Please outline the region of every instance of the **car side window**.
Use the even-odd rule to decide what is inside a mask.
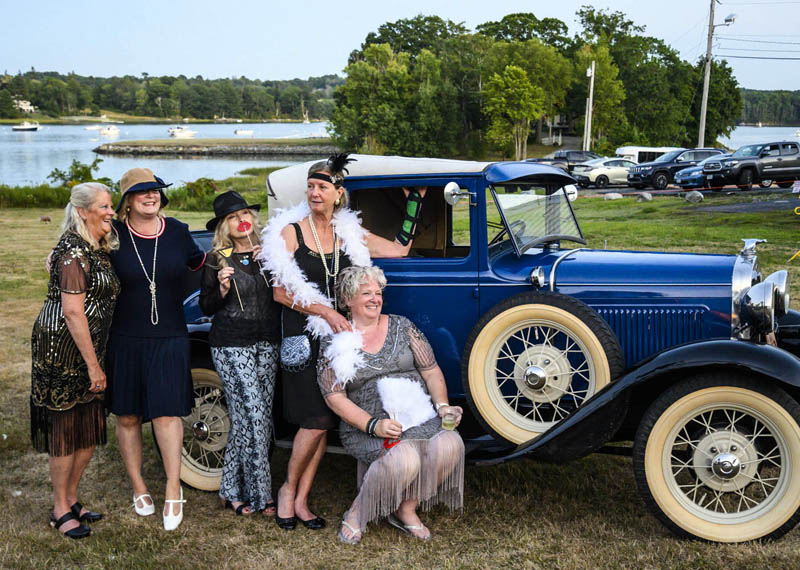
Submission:
[[[611,160],[613,161],[606,162],[605,165],[607,167],[616,167],[620,166],[622,161],[618,160]]]
[[[780,148],[778,144],[773,144],[771,145],[767,145],[763,150],[761,154],[763,156],[780,156]]]
[[[799,153],[798,145],[793,143],[783,143],[781,150],[781,154],[785,156],[788,155],[794,155]]]
[[[696,160],[695,156],[695,152],[687,152],[680,155],[680,158],[681,162],[691,162]]]
[[[581,153],[577,152],[568,152],[567,154],[568,160],[579,161],[583,160],[584,158]]]
[[[620,162],[622,167],[629,168],[636,165],[634,162],[625,160],[621,160]]]
[[[422,211],[411,251],[409,257],[442,258],[468,257],[470,248],[470,220],[471,208],[467,197],[462,198],[455,206],[451,206],[444,201],[443,186],[429,186],[423,201]],[[372,233],[393,241],[403,222],[406,200],[402,185],[394,187],[362,188],[350,192],[351,208],[360,211],[363,226]]]

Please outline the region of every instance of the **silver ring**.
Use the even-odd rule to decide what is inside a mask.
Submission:
[[[101,386],[100,384],[96,384],[95,387],[99,389]]]

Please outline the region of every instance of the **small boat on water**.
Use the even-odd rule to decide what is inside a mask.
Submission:
[[[106,137],[118,137],[120,132],[119,128],[114,125],[110,125],[100,129],[99,132],[100,135]]]
[[[235,135],[252,136],[254,132],[252,129],[235,129],[234,132]]]
[[[176,126],[168,129],[169,135],[174,138],[184,139],[193,138],[197,135],[197,131],[193,131],[187,127],[181,126]]]
[[[100,125],[90,125],[84,127],[84,130],[93,131],[98,131],[102,129],[102,126]]]
[[[37,131],[41,128],[38,122],[34,121],[33,122],[25,121],[20,124],[12,126],[12,131]]]

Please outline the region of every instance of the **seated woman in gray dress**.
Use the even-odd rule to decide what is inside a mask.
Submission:
[[[416,538],[427,540],[432,534],[421,522],[416,511],[420,505],[424,511],[440,502],[453,509],[461,509],[463,502],[464,445],[458,432],[442,429],[442,419],[446,416],[457,426],[461,419],[462,408],[448,405],[445,381],[428,342],[420,330],[404,316],[382,314],[382,293],[387,281],[379,268],[352,266],[342,271],[337,288],[340,306],[349,308],[353,331],[340,332],[322,341],[318,366],[318,382],[327,404],[341,419],[340,436],[345,449],[359,461],[360,491],[344,516],[338,534],[339,540],[351,544],[358,543],[369,522],[386,517],[390,525]]]

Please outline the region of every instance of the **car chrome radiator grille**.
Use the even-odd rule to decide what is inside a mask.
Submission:
[[[597,311],[609,324],[616,334],[624,351],[627,367],[666,348],[702,338],[703,322],[707,309],[696,307],[683,308],[667,307],[632,308],[598,307]]]
[[[716,172],[721,170],[722,168],[721,163],[717,162],[711,162],[705,164],[703,170],[705,172]]]

